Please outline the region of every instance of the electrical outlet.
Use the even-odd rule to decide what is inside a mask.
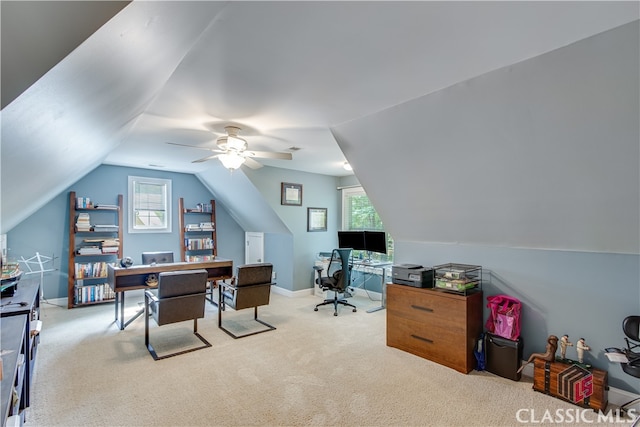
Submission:
[[[272,274],[272,280],[276,280],[277,276],[275,271],[273,271]]]

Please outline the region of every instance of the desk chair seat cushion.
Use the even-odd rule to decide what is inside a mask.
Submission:
[[[344,286],[346,282],[342,280],[343,273],[342,269],[336,271],[329,277],[320,277],[320,286],[325,290],[337,290],[339,291],[344,290],[345,286]]]
[[[156,296],[150,304],[150,309],[153,317],[157,324],[161,325],[204,317],[204,300],[206,289],[207,278],[208,274],[206,270],[203,269],[199,270],[163,272],[159,274],[157,292]]]
[[[635,377],[640,378],[640,359],[638,359],[635,363],[631,362],[627,363],[622,363],[620,364],[623,371],[628,374]]]

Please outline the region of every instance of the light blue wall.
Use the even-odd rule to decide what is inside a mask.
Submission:
[[[26,259],[38,252],[43,255],[55,257],[52,267],[57,270],[46,274],[44,282],[44,298],[61,298],[67,296],[68,270],[67,264],[69,245],[69,191],[75,191],[78,196],[90,197],[95,203],[116,204],[118,194],[122,194],[124,201],[124,222],[123,251],[125,256],[129,256],[139,265],[142,251],[165,250],[173,251],[179,259],[180,249],[177,208],[178,198],[184,197],[186,206],[194,206],[199,202],[204,202],[215,198],[194,175],[103,165],[91,172],[56,197],[44,207],[8,232],[7,237],[10,258],[18,260],[22,257]],[[168,179],[172,180],[172,233],[129,234],[126,211],[128,204],[128,175]],[[218,251],[218,257],[232,259],[235,266],[244,262],[244,232],[231,217],[223,205],[216,203],[216,212]]]
[[[640,391],[640,381],[624,373],[618,364],[609,363],[602,350],[607,347],[623,347],[624,343],[621,325],[625,316],[639,313],[640,299],[640,257],[636,255],[500,247],[492,246],[395,241],[396,261],[406,263],[414,263],[429,266],[453,262],[482,265],[483,269],[483,289],[485,300],[487,295],[506,294],[519,298],[523,303],[522,334],[526,359],[533,352],[544,352],[548,335],[568,335],[573,343],[583,336],[592,350],[585,355],[585,362],[609,372],[610,385],[635,392]],[[574,346],[567,351],[568,358],[577,359]],[[488,314],[485,306],[484,321]]]
[[[286,254],[287,249],[292,248],[293,257],[292,274],[292,286],[286,288],[295,291],[313,288],[313,266],[318,252],[330,250],[337,246],[337,232],[340,226],[340,193],[337,189],[340,180],[336,177],[328,176],[283,169],[265,167],[260,169],[247,171],[247,175],[277,214],[288,227],[291,232],[292,243],[287,242],[284,236],[278,236],[274,243],[270,241],[276,236],[265,235],[265,259],[277,259],[279,254]],[[307,232],[307,210],[310,207],[328,208],[328,224],[326,232]],[[303,191],[302,206],[289,206],[281,205],[281,182],[302,184]],[[280,278],[284,272],[278,272]],[[284,246],[278,245],[284,242]]]

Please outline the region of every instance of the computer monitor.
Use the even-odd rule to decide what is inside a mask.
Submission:
[[[364,237],[366,249],[368,252],[372,252],[386,254],[387,252],[387,244],[386,233],[382,231],[364,231]]]
[[[355,250],[366,250],[365,243],[365,237],[363,231],[338,231],[338,248],[351,248]]]
[[[142,252],[142,264],[145,265],[157,264],[170,263],[174,263],[173,252],[167,251],[158,251],[154,252]]]

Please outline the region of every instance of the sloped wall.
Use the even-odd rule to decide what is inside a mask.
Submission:
[[[470,243],[518,247],[633,253],[640,253],[639,100],[638,21],[546,54],[487,74],[335,128],[334,135],[389,230],[397,240]]]

